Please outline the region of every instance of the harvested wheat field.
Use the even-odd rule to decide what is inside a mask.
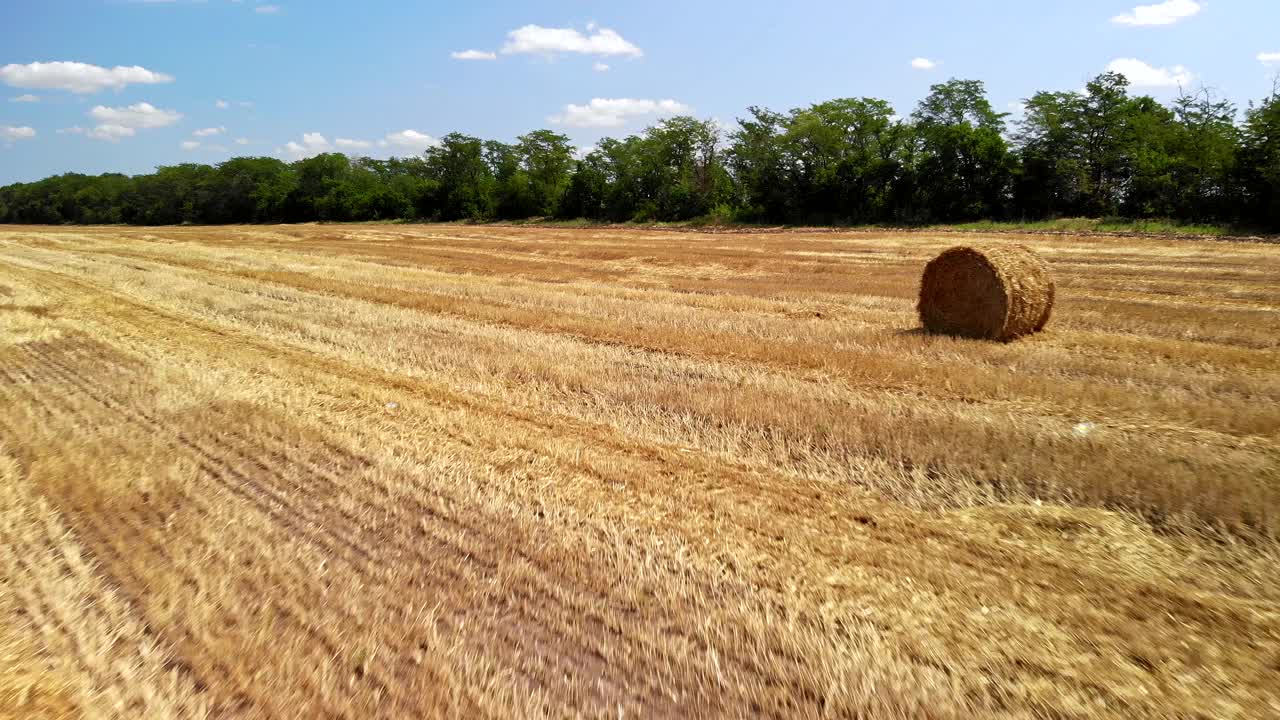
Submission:
[[[1044,332],[1007,344],[923,334],[915,309],[922,268],[957,236],[812,232],[722,234],[606,229],[373,225],[228,228],[0,229],[0,718],[567,717],[1268,718],[1280,712],[1280,246],[1218,242],[1035,236],[978,238],[1026,244],[1049,262],[1057,284],[1053,318]]]

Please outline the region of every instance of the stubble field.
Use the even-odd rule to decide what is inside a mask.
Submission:
[[[0,228],[0,717],[421,717],[591,716],[1262,718],[1280,716],[1280,254],[1278,246],[1123,238],[1005,236],[1041,251],[1058,278],[1058,304],[1047,332],[1009,345],[921,334],[913,306],[924,262],[969,235],[812,233],[704,233],[603,229],[377,225],[226,228]]]

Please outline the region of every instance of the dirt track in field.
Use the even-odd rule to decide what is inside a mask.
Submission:
[[[1129,238],[1018,236],[1052,263],[1060,300],[1047,333],[1007,346],[920,334],[913,304],[922,266],[958,235],[805,233],[715,234],[502,227],[376,225],[212,228],[0,228],[0,674],[0,717],[762,716],[767,717],[1269,717],[1280,710],[1280,253],[1274,246]]]

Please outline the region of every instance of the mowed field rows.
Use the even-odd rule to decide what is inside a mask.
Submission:
[[[0,717],[836,717],[1263,718],[1280,714],[1280,248],[1265,245],[1082,237],[1009,237],[1041,252],[1058,278],[1058,304],[1047,332],[1010,345],[928,336],[919,330],[914,301],[924,263],[968,235],[808,233],[722,233],[476,226],[333,226],[211,228],[8,228],[0,237]]]

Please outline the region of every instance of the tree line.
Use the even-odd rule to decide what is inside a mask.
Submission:
[[[204,224],[326,221],[578,218],[606,221],[677,221],[704,218],[744,222],[885,224],[1090,217],[1156,218],[1280,229],[1280,91],[1240,112],[1208,91],[1182,94],[1167,107],[1149,96],[1131,95],[1125,76],[1105,72],[1079,92],[1039,92],[1025,102],[1025,115],[1016,121],[993,109],[981,81],[952,80],[935,86],[909,117],[899,117],[887,101],[869,98],[832,100],[783,113],[753,106],[732,130],[688,116],[670,118],[625,139],[606,138],[579,158],[566,135],[539,129],[508,144],[452,132],[420,156],[383,160],[324,154],[290,163],[268,157],[238,157],[217,165],[179,164],[139,176],[67,174],[0,188],[0,223]]]

